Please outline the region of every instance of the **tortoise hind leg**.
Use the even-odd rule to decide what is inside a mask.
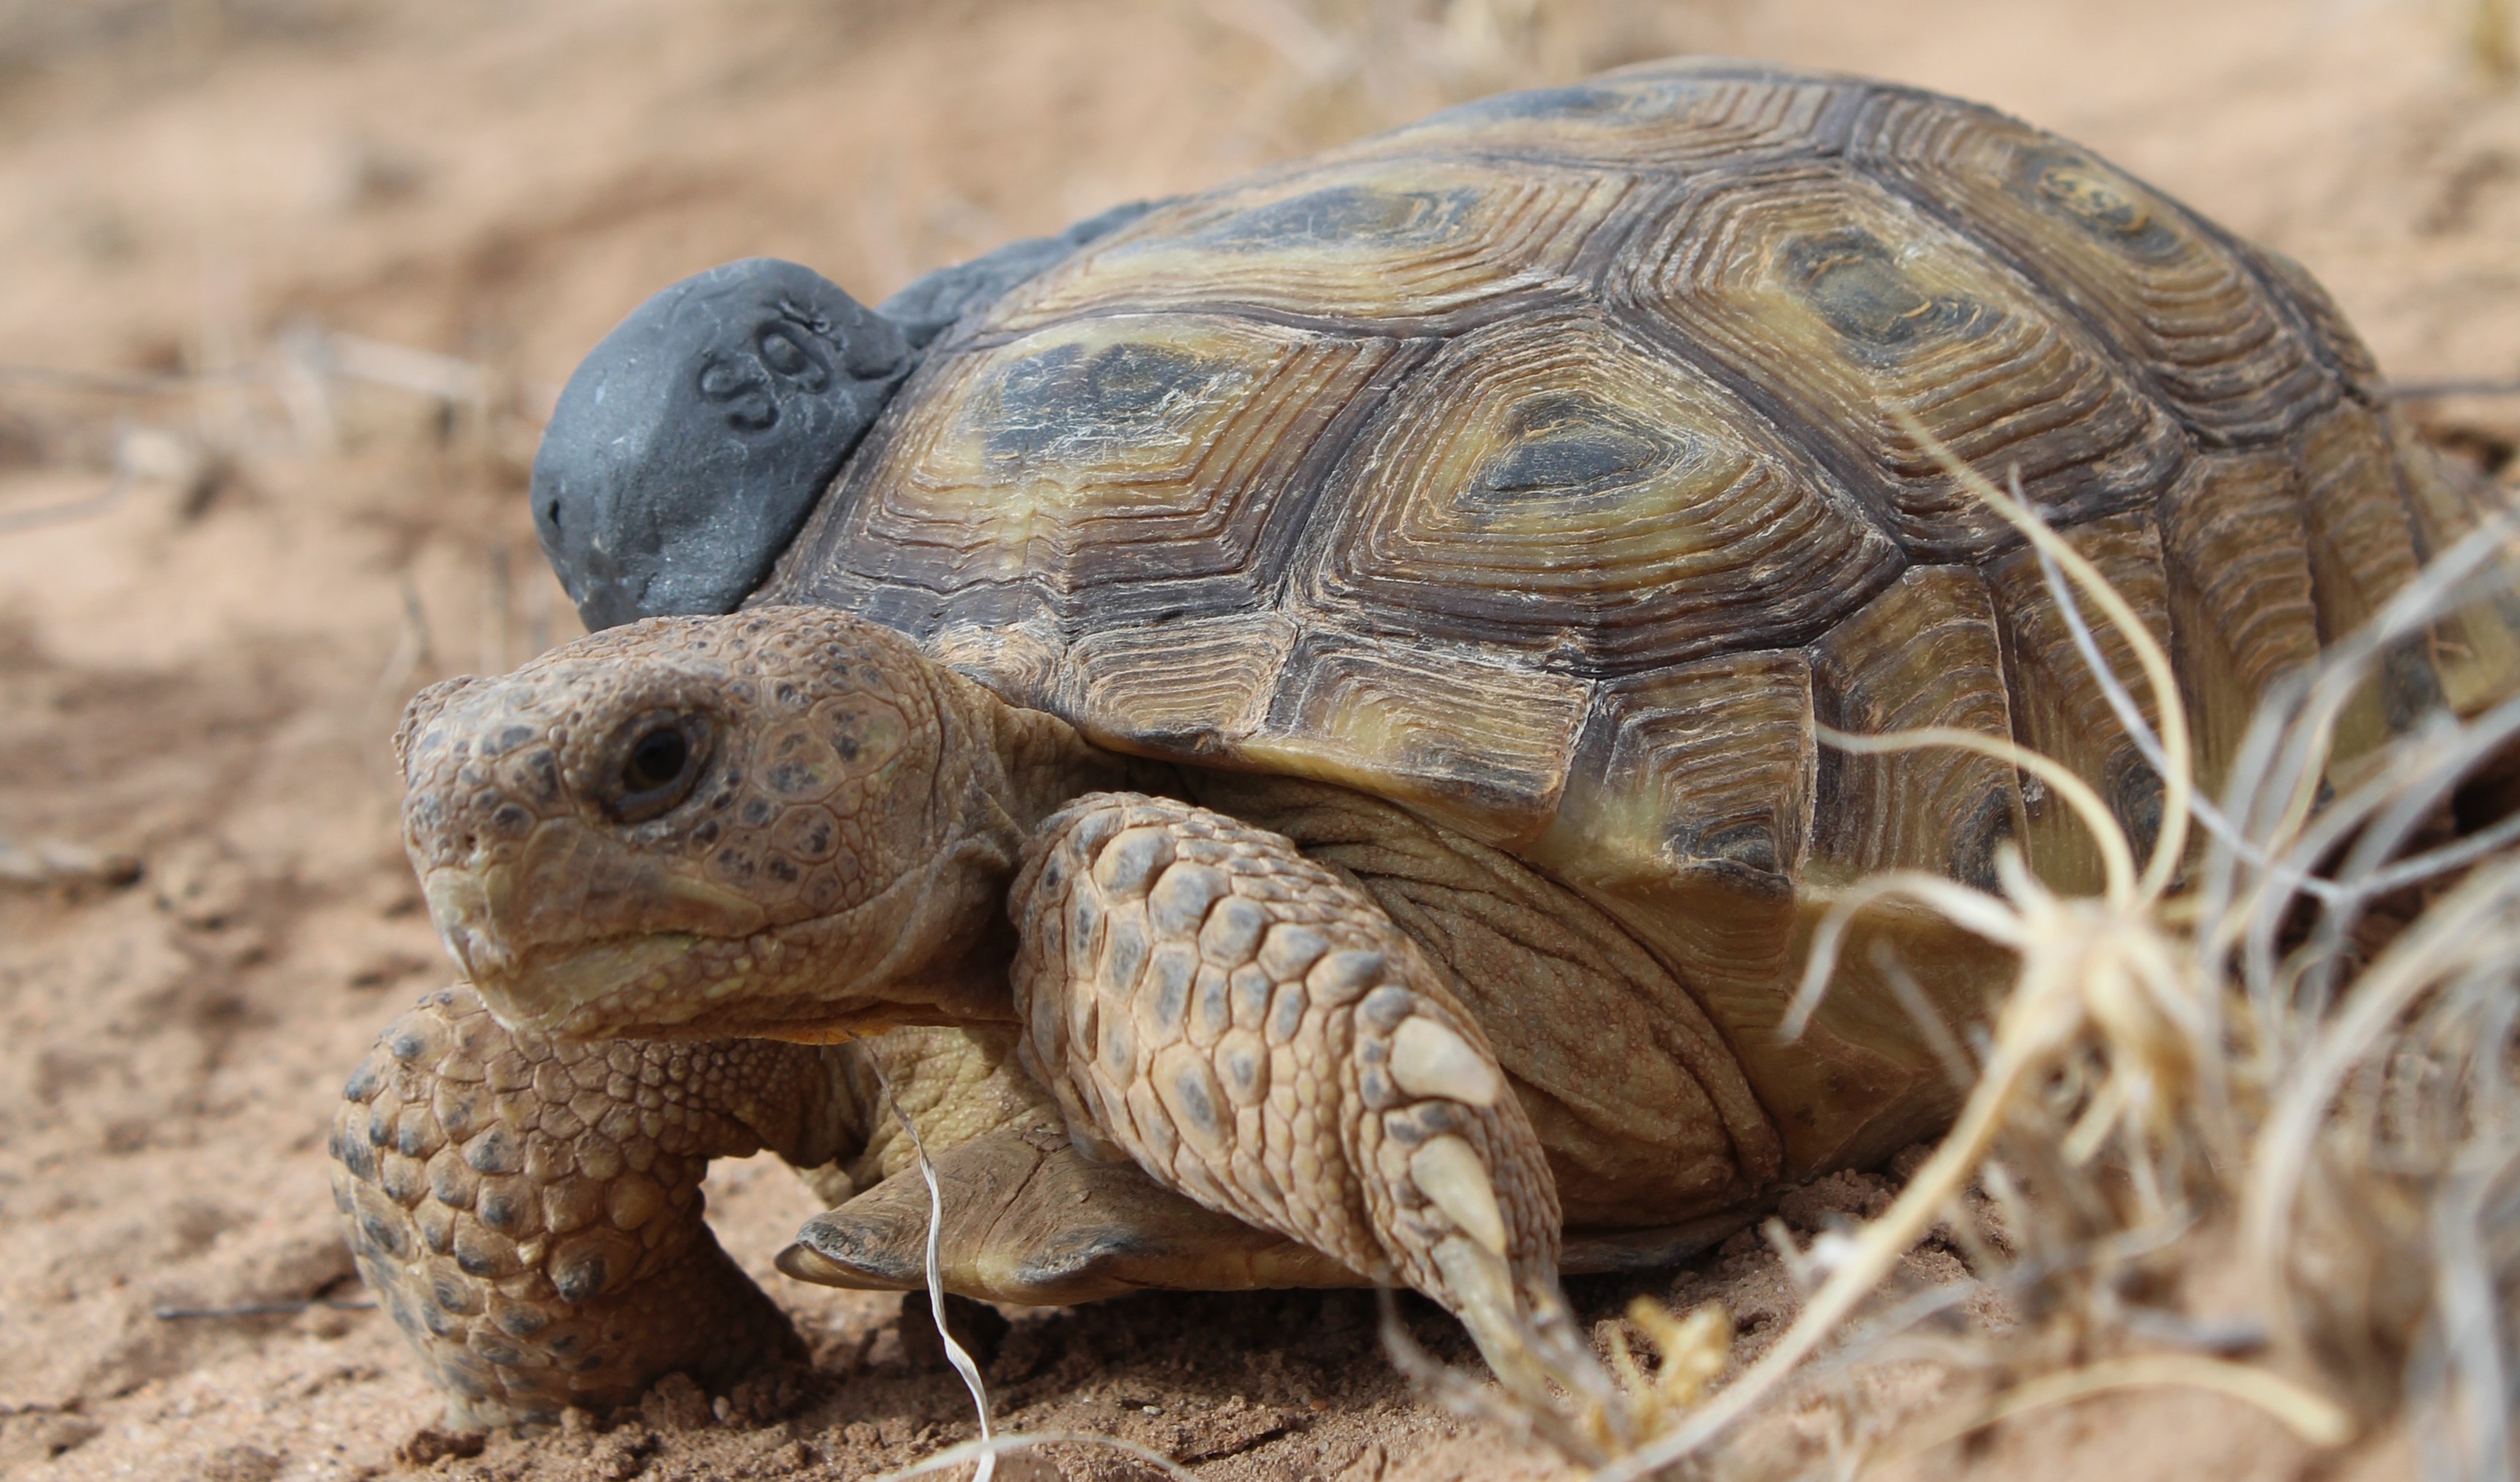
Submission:
[[[1034,1305],[1065,1305],[1141,1290],[1212,1290],[1366,1285],[1366,1279],[1307,1246],[1193,1202],[1154,1182],[1133,1164],[1097,1162],[1080,1154],[1054,1115],[1033,1123],[1000,1129],[940,1149],[929,1139],[942,1209],[939,1254],[943,1284],[952,1292],[980,1299]],[[778,1265],[796,1280],[858,1289],[908,1290],[922,1287],[931,1199],[919,1170],[911,1167],[806,1224]]]
[[[994,1025],[901,1028],[844,1048],[838,1064],[865,1118],[864,1143],[841,1170],[855,1194],[806,1223],[778,1264],[795,1280],[857,1289],[910,1290],[923,1287],[931,1200],[902,1121],[915,1125],[937,1176],[941,1205],[938,1245],[943,1285],[962,1296],[1035,1305],[1068,1304],[1140,1289],[1227,1290],[1257,1286],[1363,1285],[1363,1279],[1304,1246],[1206,1208],[1159,1186],[1131,1164],[1093,1162],[1076,1152],[1055,1098],[1019,1062],[1016,1028]]]
[[[850,1127],[826,1049],[763,1041],[566,1044],[502,1028],[468,987],[434,992],[391,1024],[348,1083],[333,1136],[335,1192],[361,1274],[448,1397],[448,1421],[467,1429],[552,1416],[569,1405],[601,1407],[636,1399],[655,1378],[677,1370],[718,1387],[771,1362],[805,1357],[789,1322],[720,1248],[702,1217],[701,1176],[710,1157],[749,1155],[767,1143],[796,1162],[828,1162]]]

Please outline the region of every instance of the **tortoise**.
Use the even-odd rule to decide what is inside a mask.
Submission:
[[[1816,922],[1855,880],[1899,866],[1989,885],[2003,848],[2063,890],[2096,881],[2091,839],[2009,767],[1974,753],[1844,754],[1817,738],[1939,724],[2020,741],[2089,777],[2138,840],[2158,830],[2161,787],[2085,664],[2035,558],[1908,427],[2023,490],[2169,644],[2209,784],[2228,768],[2257,698],[2368,615],[2479,514],[2392,412],[2373,361],[2303,269],[2220,229],[2083,149],[1980,106],[1842,75],[1702,58],[1492,98],[1198,195],[1131,206],[928,278],[872,310],[803,267],[754,258],[685,280],[630,315],[567,383],[536,464],[532,499],[545,547],[593,632],[500,678],[447,680],[414,698],[399,733],[407,847],[465,983],[405,1013],[351,1078],[333,1141],[336,1190],[361,1271],[471,1426],[622,1400],[676,1369],[716,1386],[800,1347],[785,1317],[722,1253],[699,1217],[706,1160],[775,1148],[832,1204],[780,1259],[791,1277],[885,1289],[921,1285],[928,1201],[901,1126],[916,1125],[940,1177],[945,1282],[985,1299],[1062,1303],[1140,1288],[1405,1283],[1455,1312],[1509,1383],[1588,1382],[1557,1277],[1671,1261],[1723,1237],[1794,1181],[1877,1160],[1943,1126],[1958,1097],[1931,1046],[2004,980],[2000,954],[1917,912],[1868,911],[1830,998],[1797,1040],[1777,1032]],[[2513,629],[2492,612],[2400,653],[2354,703],[2337,753],[2350,761],[2443,703],[2467,711],[2513,687]]]

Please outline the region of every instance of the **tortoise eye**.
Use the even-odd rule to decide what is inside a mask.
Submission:
[[[702,747],[696,719],[679,716],[659,716],[641,723],[624,754],[611,811],[624,822],[640,822],[668,812],[689,794],[700,769]]]

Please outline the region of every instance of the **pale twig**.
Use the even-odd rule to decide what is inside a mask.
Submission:
[[[975,1473],[974,1482],[989,1476],[997,1456],[1052,1445],[1075,1445],[1113,1450],[1181,1482],[1198,1482],[1195,1474],[1171,1459],[1145,1446],[1113,1436],[1085,1432],[1053,1431],[1013,1433],[963,1442],[902,1467],[874,1476],[868,1482],[905,1482],[911,1478],[927,1475],[975,1460],[982,1463],[982,1469]]]
[[[374,1300],[320,1298],[269,1300],[211,1307],[190,1307],[163,1305],[153,1308],[152,1316],[158,1321],[226,1320],[248,1317],[296,1314],[315,1309],[350,1312],[375,1310],[378,1305]]]
[[[1942,1207],[1983,1152],[2030,1063],[2026,1055],[2003,1054],[1990,1066],[1963,1109],[1958,1124],[1883,1216],[1868,1225],[1784,1333],[1750,1368],[1663,1437],[1600,1468],[1598,1482],[1632,1482],[1697,1450],[1748,1415],[1834,1332],[1940,1215]]]
[[[1922,987],[1887,940],[1875,940],[1868,954],[1873,969],[1887,985],[1957,1091],[1964,1095],[1977,1078],[1978,1070]]]
[[[104,373],[13,362],[0,364],[0,380],[54,386],[63,389],[119,396],[150,396],[179,393],[193,388],[203,381],[240,379],[254,374],[248,367],[230,367],[209,371],[185,371],[151,373]]]
[[[1859,913],[1890,897],[1907,897],[2021,958],[2013,992],[1997,1011],[1990,1051],[1950,1133],[1882,1216],[1793,1264],[1827,1271],[1793,1323],[1748,1370],[1663,1435],[1604,1468],[1604,1478],[1641,1477],[1704,1446],[1759,1407],[1843,1327],[1911,1248],[1945,1214],[1971,1174],[1987,1170],[1997,1140],[2052,1081],[2073,1088],[2076,1068],[2088,1060],[2099,1072],[2082,1093],[2060,1188],[2078,1193],[2073,1169],[2112,1137],[2129,1151],[2128,1173],[2140,1206],[2156,1224],[2180,1214],[2148,1141],[2169,1131],[2178,1089],[2200,1080],[2212,1125],[2221,1125],[2225,1097],[2207,1047],[2218,1032],[2216,1008],[2160,931],[2156,913],[2182,863],[2193,787],[2187,721],[2166,651],[2101,573],[2035,515],[1958,461],[1912,418],[1901,419],[1912,437],[2091,596],[2133,651],[2160,707],[2164,825],[2138,878],[2131,846],[2095,792],[2078,775],[2002,738],[1942,729],[1878,738],[1824,737],[1849,750],[1888,750],[1922,744],[1947,745],[2002,760],[2051,786],[2101,841],[2108,889],[2096,901],[2062,900],[2037,880],[2013,846],[1997,851],[1998,896],[1919,870],[1877,875],[1840,892],[1812,938],[1805,972],[1782,1027],[1790,1035],[1806,1023],[1835,966],[1843,934]]]
[[[2435,400],[2458,397],[2496,397],[2520,395],[2520,379],[2452,379],[2427,382],[2395,382],[2388,387],[2390,396],[2399,401]]]
[[[2314,1447],[2340,1445],[2354,1433],[2351,1418],[2333,1402],[2262,1368],[2195,1354],[2145,1354],[2102,1361],[2030,1379],[1931,1427],[1881,1463],[1888,1466],[1911,1460],[1979,1429],[2025,1413],[2122,1389],[2172,1386],[2212,1391],[2255,1406],[2273,1416]]]
[[[2433,1223],[2436,1268],[2432,1341],[2419,1344],[2409,1376],[2409,1390],[2437,1387],[2452,1390],[2449,1435],[2424,1427],[2429,1448],[2439,1452],[2455,1445],[2464,1474],[2480,1478],[2511,1475],[2514,1462],[2509,1367],[2502,1349],[2505,1300],[2498,1286],[2491,1244],[2495,1232],[2511,1230],[2520,1219],[2520,1140],[2510,1139],[2507,1120],[2501,1145],[2467,1148],[2436,1201]],[[2425,1375],[2421,1369],[2450,1370],[2447,1375]],[[2497,1035],[2486,1043],[2507,1043]],[[2436,1464],[2427,1473],[2449,1469]]]
[[[124,436],[117,435],[111,474],[106,487],[91,495],[22,510],[0,511],[0,533],[14,533],[105,514],[122,504],[135,480],[134,470],[124,452]]]
[[[1419,1390],[1444,1408],[1462,1417],[1487,1421],[1521,1439],[1537,1436],[1564,1456],[1589,1464],[1601,1460],[1602,1448],[1551,1407],[1489,1384],[1442,1363],[1418,1345],[1400,1321],[1396,1299],[1390,1286],[1377,1286],[1380,1342],[1395,1368]]]
[[[372,689],[365,731],[374,735],[382,711],[390,703],[398,703],[411,681],[432,661],[432,645],[426,610],[416,585],[407,572],[399,576],[400,616],[395,643]]]
[[[2135,699],[2101,652],[2096,640],[2060,566],[2044,547],[2036,550],[2044,580],[2078,652],[2130,740],[2157,776],[2168,777],[2169,762],[2161,741]],[[2190,806],[2198,822],[2219,840],[2262,868],[2272,863],[2216,804],[2200,792],[2192,796]],[[2011,476],[2014,499],[2022,499],[2017,472]],[[2303,876],[2300,882],[2317,889],[2325,883]]]
[[[915,1124],[901,1108],[877,1056],[869,1055],[865,1061],[875,1075],[886,1105],[911,1140],[916,1160],[929,1196],[929,1215],[925,1237],[925,1279],[931,1318],[949,1363],[963,1379],[975,1408],[981,1442],[990,1442],[993,1433],[989,1398],[976,1363],[948,1329],[945,1295],[941,1275],[941,1235],[943,1208],[939,1180]],[[991,1482],[996,1465],[996,1452],[982,1453],[972,1482]]]
[[[1838,898],[1813,938],[1805,972],[1778,1029],[1778,1038],[1788,1042],[1798,1039],[1819,1008],[1842,949],[1843,938],[1857,915],[1877,902],[1904,897],[1923,903],[1990,940],[2018,950],[2027,940],[2014,917],[1996,899],[1939,875],[1918,871],[1893,871],[1869,876],[1849,887]]]

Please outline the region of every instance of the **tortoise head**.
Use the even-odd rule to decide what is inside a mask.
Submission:
[[[830,609],[769,607],[727,616],[650,619],[586,637],[496,679],[450,679],[411,701],[395,741],[405,777],[404,838],[442,940],[502,1022],[573,1038],[738,1034],[826,1040],[912,1019],[968,1018],[920,976],[990,933],[1019,840],[973,836],[994,756],[969,727],[968,683],[934,667],[902,636]]]
[[[912,367],[915,357],[901,329],[808,268],[776,259],[748,258],[710,269],[659,291],[620,323],[582,361],[563,388],[534,459],[531,498],[538,534],[548,557],[591,630],[665,613],[726,613],[760,584],[826,486]]]

